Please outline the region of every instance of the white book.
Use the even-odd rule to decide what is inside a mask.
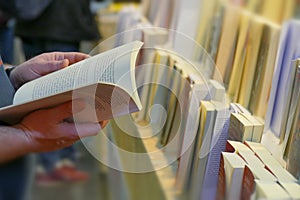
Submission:
[[[268,199],[273,200],[277,199],[284,200],[290,200],[291,198],[287,192],[276,182],[272,182],[259,180],[255,180],[256,186],[256,193],[255,198],[258,199]]]
[[[142,107],[136,88],[135,77],[135,63],[138,52],[142,45],[141,42],[135,41],[97,55],[76,63],[70,66],[29,82],[20,87],[16,93],[13,101],[13,105],[8,106],[0,109],[0,120],[13,124],[18,122],[28,113],[39,109],[52,107],[63,103],[77,99],[83,99],[87,104],[86,108],[78,114],[74,116],[74,120],[83,121],[100,121],[109,119],[136,111],[140,110]]]
[[[195,47],[195,43],[193,39],[196,39],[197,27],[197,23],[199,20],[200,15],[199,11],[203,0],[199,1],[200,0],[187,0],[183,1],[179,1],[180,7],[179,5],[180,10],[178,14],[177,20],[177,24],[175,28],[176,32],[177,31],[174,37],[174,51],[183,57],[187,59],[191,59],[193,54],[193,51]]]
[[[222,103],[213,101],[212,103],[216,106],[216,115],[215,124],[213,132],[213,137],[211,142],[210,151],[208,157],[205,174],[203,178],[203,183],[201,188],[199,184],[199,189],[201,193],[201,199],[215,199],[217,190],[218,175],[220,164],[221,152],[225,151],[226,143],[228,135],[228,128],[229,124],[230,114],[229,108]]]
[[[200,101],[205,99],[208,94],[208,89],[202,79],[196,74],[189,74],[189,79],[191,83],[191,90],[189,96],[188,111],[189,111],[187,116],[185,128],[183,134],[183,139],[181,148],[179,164],[177,172],[176,185],[177,189],[187,189],[189,183],[190,177],[190,173],[192,166],[193,154],[195,143],[197,133],[199,124],[200,113],[199,111]]]
[[[237,154],[233,153],[222,152],[222,155],[224,159],[225,178],[226,182],[226,199],[240,199],[241,196],[242,182],[244,172],[244,168],[246,164],[244,160],[239,156]]]
[[[299,183],[289,182],[279,182],[279,183],[290,196],[291,198],[297,200],[295,199],[299,200],[300,198],[300,187]]]
[[[210,93],[211,97],[212,100],[215,101],[221,102],[225,104],[225,89],[224,85],[219,82],[215,80],[211,80],[213,79],[209,80]]]
[[[141,57],[141,64],[138,69],[137,72],[137,85],[139,86],[141,102],[144,108],[138,113],[136,121],[140,121],[144,120],[148,117],[145,116],[148,115],[148,107],[151,84],[153,82],[154,78],[154,66],[156,48],[154,48],[158,45],[162,45],[167,39],[167,35],[168,36],[167,32],[159,29],[153,28],[146,28],[142,30],[142,36],[144,44],[144,45]]]

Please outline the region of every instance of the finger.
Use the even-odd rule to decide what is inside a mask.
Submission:
[[[91,56],[88,55],[83,53],[77,52],[56,52],[55,59],[58,60],[62,60],[66,59],[68,60],[70,65],[85,59]]]
[[[101,128],[99,124],[97,123],[69,123],[65,122],[58,125],[60,126],[58,130],[62,133],[61,137],[64,137],[72,140],[78,138],[78,137],[82,138],[90,136],[94,136],[98,134],[100,132]]]
[[[45,75],[50,73],[61,69],[80,61],[85,59],[89,57],[89,55],[83,53],[75,52],[53,52],[47,61],[43,64],[45,66],[34,69],[38,71],[34,72],[41,75]]]
[[[56,71],[68,66],[69,64],[69,60],[67,59],[63,59],[65,60],[61,60],[45,61],[45,62],[40,64],[39,66],[32,69],[35,74],[44,75],[48,74],[52,72]]]
[[[70,64],[70,65],[83,60],[90,57],[89,55],[81,53],[76,53],[74,54],[69,56],[68,54],[64,56],[66,57],[65,58],[69,60]]]

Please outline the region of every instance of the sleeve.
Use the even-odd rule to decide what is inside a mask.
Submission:
[[[7,68],[5,68],[5,71],[8,77],[9,77],[12,70],[15,69],[15,66],[11,66]]]
[[[0,107],[2,107],[7,106],[12,104],[15,91],[15,90],[12,85],[8,77],[6,72],[5,72],[3,64],[1,58],[0,59]]]

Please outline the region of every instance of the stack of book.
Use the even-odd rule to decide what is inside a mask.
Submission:
[[[262,144],[253,142],[244,142],[244,143],[228,140],[226,146],[226,151],[221,153],[222,155],[219,173],[218,191],[218,195],[217,199],[299,199],[300,195],[299,191],[300,187],[296,181],[295,177],[293,176],[277,162],[271,154]]]

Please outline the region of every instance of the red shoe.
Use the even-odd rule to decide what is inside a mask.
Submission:
[[[57,178],[64,181],[72,182],[83,181],[87,181],[89,177],[88,173],[84,172],[79,170],[74,167],[68,166],[64,166],[59,168],[58,168],[53,171],[52,174]]]
[[[36,176],[36,183],[41,186],[50,186],[57,185],[63,182],[62,181],[62,180],[52,174],[42,173],[37,173]]]

